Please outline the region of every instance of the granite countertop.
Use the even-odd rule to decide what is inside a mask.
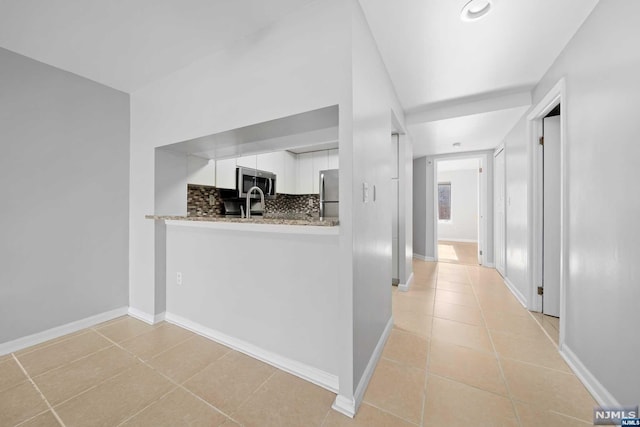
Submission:
[[[253,217],[249,219],[236,217],[216,216],[168,216],[146,215],[145,219],[162,220],[189,221],[222,222],[235,223],[270,224],[305,226],[324,226],[329,227],[338,226],[339,222],[337,218],[326,218],[321,220],[317,217],[312,217],[304,215],[284,215],[260,217],[262,216]]]

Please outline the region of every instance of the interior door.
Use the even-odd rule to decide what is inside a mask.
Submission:
[[[505,275],[506,251],[505,252],[506,235],[505,231],[506,227],[505,204],[505,154],[503,149],[494,157],[494,220],[495,248],[494,252],[495,260],[496,270],[504,277]]]
[[[561,145],[560,116],[546,117],[543,121],[544,142],[543,147],[543,291],[543,313],[551,316],[560,317],[560,262],[561,258],[560,243],[561,196],[560,192],[561,186]]]
[[[392,175],[391,179],[392,201],[392,284],[396,285],[399,284],[399,191],[398,168],[398,161],[399,139],[399,135],[392,135]]]

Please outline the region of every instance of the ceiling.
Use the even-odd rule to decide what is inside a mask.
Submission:
[[[531,89],[540,79],[595,6],[599,0],[493,0],[495,6],[491,13],[478,22],[462,22],[459,12],[467,0],[359,0],[406,114],[407,127],[414,139],[414,156],[453,152],[452,142],[461,142],[463,151],[496,147],[530,104]],[[0,0],[0,46],[15,52],[129,93],[257,31],[268,26],[294,10],[314,0]]]
[[[463,149],[492,148],[497,146],[517,120],[525,104],[518,106],[509,105],[510,113],[490,115],[491,123],[484,123],[482,129],[475,128],[483,117],[472,116],[502,109],[496,104],[490,110],[473,112],[463,111],[457,121],[449,117],[436,124],[412,119],[412,115],[418,115],[424,110],[432,110],[434,106],[473,96],[492,98],[505,91],[528,92],[542,77],[596,5],[599,0],[494,0],[493,10],[481,20],[466,23],[460,19],[460,11],[468,0],[359,0],[362,6],[401,103],[411,124],[407,127],[414,138],[415,153],[439,154],[453,151],[448,137],[452,136],[463,145]]]
[[[54,0],[0,0],[0,46],[20,54],[74,73],[130,94],[145,85],[185,66],[265,27],[312,0]]]

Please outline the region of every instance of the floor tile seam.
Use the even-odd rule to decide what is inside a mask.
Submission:
[[[424,368],[418,367],[402,361],[388,357],[384,356],[381,356],[380,359],[400,365],[405,366],[409,368],[416,369],[424,370]]]
[[[181,383],[180,383],[157,369],[144,360],[140,359],[142,363],[164,378],[169,382],[175,386],[171,390],[161,397],[152,402],[140,411],[141,412],[148,407],[157,402],[163,397],[174,391],[178,388],[183,390],[216,411],[224,416],[228,419],[230,419],[239,424],[239,422],[223,411],[210,403],[195,393],[184,386],[184,382],[185,383],[198,374],[203,371],[206,367],[199,371],[195,373],[187,379]],[[226,355],[228,352],[216,359],[217,361]],[[207,367],[212,363],[216,361],[212,361]]]
[[[320,424],[320,427],[325,427],[327,420],[329,416],[329,414],[332,409],[333,408],[329,408],[326,413]]]
[[[235,416],[238,412],[238,410],[263,388],[267,382],[277,374],[280,370],[280,369],[274,367],[274,371],[252,392],[230,413]],[[281,371],[284,372],[286,371]]]
[[[140,409],[116,425],[116,427],[118,427],[122,425],[135,417],[151,406],[155,404],[163,398],[165,397],[177,389],[179,387],[174,385],[174,387],[170,388],[168,391],[152,401],[145,405]]]
[[[530,316],[536,323],[542,331],[555,347],[558,351],[559,354],[559,341],[557,345],[550,335],[532,313],[528,309],[527,311]],[[558,342],[560,338],[561,337],[558,337]]]
[[[456,322],[471,326],[481,327],[485,325],[481,324],[477,324],[463,321],[442,316],[443,315],[437,315],[434,313],[435,314],[431,317],[437,318],[443,320],[453,321]]]
[[[515,358],[502,356],[498,353],[498,359],[504,359],[502,360],[512,361],[539,368],[542,368],[553,372],[559,374],[563,374],[571,376],[577,379],[577,376],[570,370],[563,370],[557,369],[527,361],[520,360]]]
[[[417,423],[413,421],[407,419],[402,416],[397,414],[393,412],[388,409],[383,408],[371,402],[363,400],[362,403],[365,403],[370,406],[375,408],[384,413],[390,415],[394,417],[402,420],[412,425],[420,427],[421,423]],[[424,389],[422,392],[424,397]]]
[[[566,417],[579,421],[583,423],[589,423],[586,425],[592,425],[593,420],[591,419],[588,420],[579,418],[559,411],[557,410],[553,410],[547,407],[537,405],[532,402],[529,402],[521,399],[513,398],[515,403],[523,404],[544,412],[548,412]]]
[[[150,357],[149,360],[151,360],[162,355],[171,350],[185,343],[191,339],[196,339],[194,338],[198,335],[194,335],[187,338],[173,345]]]
[[[65,423],[62,420],[58,414],[45,396],[37,385],[29,375],[23,366],[20,362],[14,354],[13,358],[18,365],[31,384],[36,390],[47,406],[48,408],[61,426],[66,427]]]
[[[9,354],[18,356],[18,352],[20,357],[52,346],[69,340],[70,339],[79,336],[85,335],[90,328],[86,328],[79,331],[72,332],[50,340],[45,341],[44,343],[36,344],[32,347],[38,346],[39,347],[28,351],[24,351],[28,349],[17,350]],[[48,344],[45,343],[49,341],[55,341]],[[84,331],[80,333],[80,331]]]
[[[497,362],[501,378],[505,386],[511,406],[517,422],[518,426],[522,427],[522,422],[519,414],[517,410],[513,394],[510,386],[506,378],[503,367],[492,336],[486,326],[486,319],[484,313],[484,309],[480,307],[481,318],[482,317],[485,324],[485,330],[491,344],[493,350],[494,356]]]
[[[51,368],[38,374],[33,376],[34,380],[39,378],[54,371],[59,370],[66,368],[74,363],[81,361],[97,354],[110,348],[115,346],[112,343],[108,346],[102,348],[78,358],[61,365]]]
[[[15,425],[14,427],[18,427],[22,426],[27,423],[50,411],[51,410],[47,408],[41,412],[30,417],[29,418],[22,421]]]
[[[423,389],[423,393],[422,408],[421,413],[420,426],[423,426],[424,424],[426,405],[427,393],[427,389],[429,374],[431,358],[432,346],[432,339],[429,339],[428,342],[427,354],[427,358],[425,366],[425,373]],[[433,330],[433,322],[431,328]]]

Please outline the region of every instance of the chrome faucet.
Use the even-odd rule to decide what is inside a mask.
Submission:
[[[252,186],[247,193],[246,200],[246,217],[247,219],[251,217],[250,197],[254,190],[256,190],[259,192],[261,199],[261,205],[264,215],[265,205],[265,200],[263,191],[258,187],[256,186]]]

